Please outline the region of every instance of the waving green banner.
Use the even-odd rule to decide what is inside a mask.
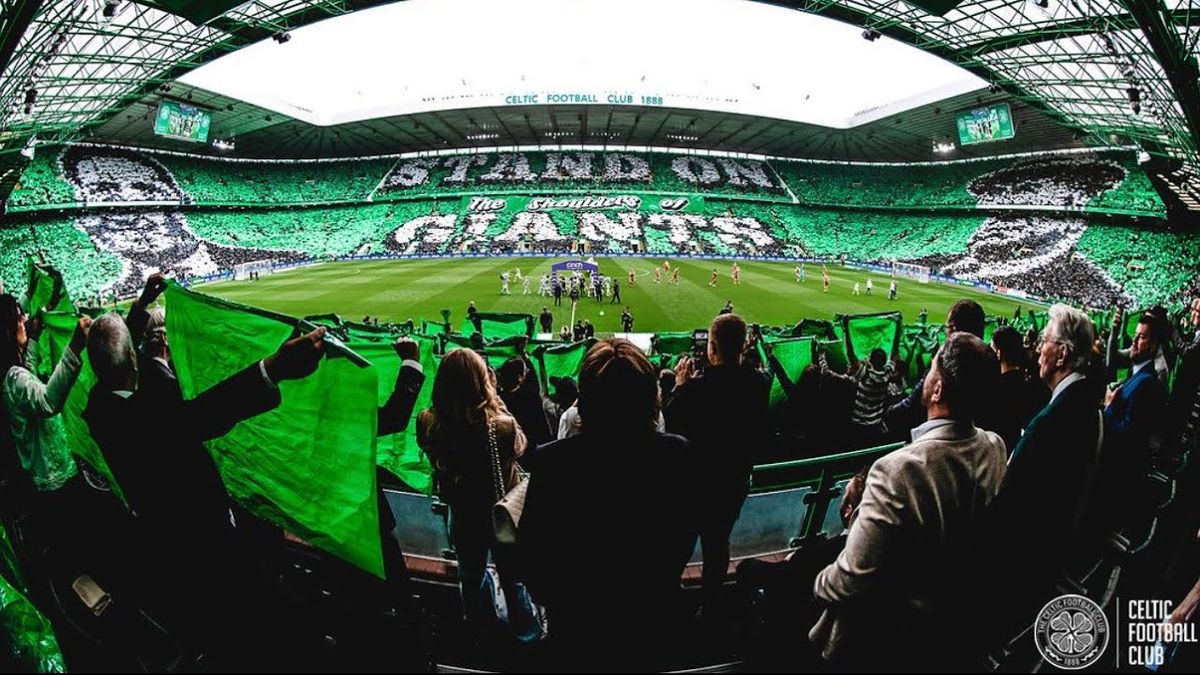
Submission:
[[[229,434],[208,444],[230,493],[251,512],[376,575],[383,576],[376,494],[376,453],[378,369],[360,367],[347,358],[326,358],[314,374],[302,380],[280,383],[282,404],[275,410],[239,423]],[[295,332],[297,321],[195,293],[172,284],[167,293],[167,326],[178,378],[185,398],[192,398],[273,352]]]

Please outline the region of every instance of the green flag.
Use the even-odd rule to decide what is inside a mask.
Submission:
[[[584,357],[595,341],[590,339],[574,343],[538,347],[533,353],[535,359],[539,364],[543,373],[544,381],[549,382],[550,377],[569,377],[577,381]]]
[[[48,380],[71,340],[79,320],[73,306],[68,310],[42,311],[39,316],[42,326],[36,342],[37,348],[37,356],[36,363],[30,363],[38,377],[44,381]]]
[[[414,407],[413,420],[404,430],[378,439],[377,454],[377,464],[392,473],[410,487],[424,494],[432,494],[432,465],[417,444],[415,419],[417,414],[430,406],[433,382],[440,360],[435,355],[436,339],[414,334],[412,338],[419,344],[419,360],[426,377]],[[359,338],[349,341],[347,345],[369,360],[378,371],[378,405],[383,405],[392,394],[401,365],[401,361],[392,346],[392,340],[368,340]]]
[[[301,380],[279,383],[283,403],[275,410],[239,423],[229,434],[208,444],[230,494],[256,515],[277,524],[329,552],[379,576],[383,576],[376,494],[376,450],[378,375],[376,368],[361,368],[347,358],[325,358],[314,374]],[[294,333],[296,321],[188,291],[172,283],[167,292],[167,323],[177,375],[185,398],[190,399],[273,352]]]
[[[476,312],[474,319],[464,319],[460,331],[466,335],[476,332],[476,322],[480,333],[489,340],[500,339],[518,336],[533,337],[535,322],[533,316],[528,314],[510,313]]]
[[[874,348],[882,348],[890,358],[899,346],[901,330],[901,314],[897,311],[888,313],[853,315],[839,315],[837,318],[842,327],[843,334],[847,336],[853,348],[855,357],[860,360],[866,360]]]
[[[663,332],[655,333],[653,337],[654,353],[675,356],[675,355],[692,353],[692,331],[685,332]]]
[[[30,314],[35,314],[42,310],[74,313],[75,309],[71,301],[64,282],[60,272],[52,267],[35,263],[32,259],[27,259],[27,308]]]
[[[792,382],[796,384],[805,368],[812,363],[812,348],[814,339],[810,337],[788,338],[777,338],[764,336],[763,341],[771,346],[772,352]],[[770,392],[770,406],[774,407],[786,401],[787,395],[777,376],[773,377]],[[760,347],[765,364],[766,355],[760,342]]]

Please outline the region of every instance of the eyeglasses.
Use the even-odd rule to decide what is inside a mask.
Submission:
[[[1048,342],[1056,344],[1068,344],[1068,341],[1060,339],[1047,337],[1047,329],[1043,329],[1038,335],[1035,346],[1039,349],[1043,346],[1044,343]]]

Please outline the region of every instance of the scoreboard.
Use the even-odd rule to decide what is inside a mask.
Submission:
[[[957,127],[960,145],[966,145],[1006,140],[1014,137],[1015,131],[1008,103],[1004,103],[976,109],[957,115]]]
[[[186,141],[203,143],[207,141],[211,119],[211,114],[206,110],[171,100],[161,100],[155,121],[154,132],[159,135]]]

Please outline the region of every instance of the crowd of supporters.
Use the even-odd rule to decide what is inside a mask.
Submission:
[[[852,213],[746,203],[711,204],[706,214],[625,211],[459,213],[455,205],[420,201],[289,210],[103,210],[0,228],[0,278],[19,279],[25,256],[39,252],[63,271],[74,294],[91,295],[98,291],[132,293],[147,269],[169,271],[183,277],[229,272],[237,264],[259,260],[319,259],[375,253],[398,255],[533,252],[553,254],[596,253],[846,259],[865,262],[911,261],[952,276],[1024,291],[1035,296],[1098,307],[1176,302],[1199,280],[1194,263],[1200,256],[1200,239],[1187,233],[1091,223],[1086,220],[1046,216],[979,217]]]
[[[32,209],[83,203],[147,201],[209,205],[313,205],[479,194],[638,191],[679,195],[700,194],[765,202],[789,201],[792,194],[803,204],[869,207],[873,209],[920,210],[982,206],[1025,206],[1115,210],[1155,217],[1164,216],[1164,204],[1144,172],[1126,155],[1049,155],[1041,157],[923,164],[856,164],[603,151],[486,153],[407,158],[370,158],[336,161],[234,161],[96,146],[67,146],[66,150],[42,149],[27,168],[8,202],[9,208]],[[154,189],[128,188],[136,182],[145,182]]]
[[[1181,317],[1156,308],[1134,318],[1127,349],[1123,318],[1098,326],[1080,310],[1055,304],[1040,331],[1002,326],[984,343],[986,318],[979,304],[965,299],[951,306],[935,355],[914,381],[905,383],[897,350],[873,349],[862,361],[846,336],[847,373],[818,349],[809,368],[793,383],[760,330],[729,310],[717,315],[703,339],[665,370],[630,342],[616,337],[591,344],[574,379],[544,381],[524,348],[494,369],[474,348],[448,350],[434,373],[424,373],[416,341],[401,336],[392,345],[401,362],[393,391],[377,412],[380,436],[411,428],[433,465],[435,492],[449,510],[449,538],[454,548],[469,650],[520,645],[524,664],[572,670],[669,668],[704,635],[728,637],[749,610],[763,624],[757,638],[741,643],[739,657],[766,668],[975,670],[1030,621],[1038,607],[1118,541],[1152,541],[1151,553],[1126,557],[1125,591],[1179,599],[1196,580],[1196,465],[1191,462],[1200,398],[1200,299]],[[326,328],[292,338],[274,353],[187,401],[180,392],[162,312],[152,308],[167,282],[152,274],[129,313],[80,318],[55,368],[41,368],[48,355],[34,350],[41,307],[0,294],[0,466],[8,524],[20,519],[19,551],[30,577],[34,603],[62,604],[63,578],[80,583],[78,561],[97,559],[97,544],[118,533],[79,526],[81,513],[129,528],[117,546],[100,547],[115,571],[103,579],[122,600],[141,608],[200,669],[310,669],[331,663],[328,639],[258,568],[284,538],[232,505],[206,441],[279,406],[290,390],[280,383],[309,377],[325,355]],[[804,543],[785,560],[741,560],[732,574],[730,537],[747,499],[753,467],[786,447],[790,457],[875,446],[893,439],[905,445],[863,465],[840,499],[846,535]],[[372,668],[419,664],[427,657],[411,580],[396,538],[383,535],[384,579],[371,580],[347,571],[353,614],[384,600],[406,629],[372,649],[355,644],[353,663]],[[91,390],[81,417],[131,511],[111,510],[113,499],[94,469],[70,453],[61,414],[87,358]],[[698,601],[686,596],[680,579],[696,546],[704,555]],[[783,416],[772,417],[769,392],[776,377],[784,391]],[[497,524],[496,504],[521,502],[506,528]],[[109,649],[144,649],[135,636],[107,639]],[[425,378],[433,378],[429,406],[415,409]],[[406,526],[386,517],[381,532]]]

